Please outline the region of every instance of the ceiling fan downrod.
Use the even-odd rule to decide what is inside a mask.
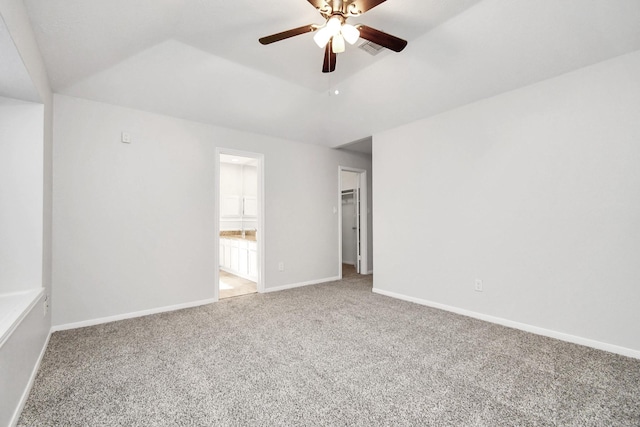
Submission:
[[[354,0],[325,0],[322,5],[317,7],[318,12],[327,18],[329,18],[333,15],[340,15],[342,18],[359,16],[363,13],[358,7]]]

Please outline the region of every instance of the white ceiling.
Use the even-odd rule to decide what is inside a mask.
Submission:
[[[322,18],[306,0],[89,0],[24,0],[55,92],[303,142],[336,146],[367,138],[377,132],[640,49],[640,0],[389,0],[352,22],[360,22],[410,41],[402,53],[386,52],[374,57],[353,46],[338,56],[336,73],[321,74],[322,52],[307,34],[266,46],[258,44],[259,37],[311,23],[322,23]],[[334,88],[340,88],[340,95],[331,95]]]
[[[372,154],[372,137],[370,136],[362,139],[345,144],[340,146],[339,148],[354,152],[360,153],[371,156]]]
[[[34,102],[41,102],[38,94],[31,80],[24,64],[12,39],[4,21],[0,18],[0,96],[10,98]]]

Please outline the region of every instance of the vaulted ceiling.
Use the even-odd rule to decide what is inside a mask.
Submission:
[[[10,33],[0,15],[0,96],[10,98],[33,102],[41,102],[40,98],[31,80],[28,72],[16,47]]]
[[[328,74],[321,73],[323,51],[314,44],[310,33],[265,46],[258,44],[259,37],[311,23],[322,24],[322,18],[307,0],[24,0],[55,92],[308,143],[337,146],[366,138],[377,132],[640,49],[640,0],[389,0],[350,22],[365,24],[408,40],[408,46],[401,54],[389,51],[373,56],[354,45],[338,56],[336,72]]]

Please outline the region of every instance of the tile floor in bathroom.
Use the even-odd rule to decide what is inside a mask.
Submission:
[[[255,293],[257,292],[257,283],[234,275],[230,273],[220,270],[219,273],[219,299],[221,299]]]
[[[257,292],[257,283],[234,275],[230,273],[220,270],[219,273],[220,286],[219,295],[219,299],[233,297],[255,293]],[[343,279],[357,275],[354,265],[343,264]]]

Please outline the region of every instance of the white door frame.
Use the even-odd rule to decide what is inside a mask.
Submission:
[[[219,249],[220,245],[220,156],[222,154],[257,159],[257,197],[258,209],[257,228],[258,232],[257,245],[258,271],[257,288],[258,293],[264,293],[265,262],[264,264],[265,242],[265,227],[264,180],[264,154],[219,147],[216,147],[215,154],[216,164],[216,168],[214,190],[214,198],[216,203],[215,216],[215,233],[214,237],[215,245],[215,255],[214,262],[217,267],[215,270],[214,284],[214,300],[219,301],[219,281],[220,259]]]
[[[363,169],[341,166],[339,166],[338,171],[338,254],[338,270],[340,279],[342,279],[342,188],[342,171],[358,173],[359,177],[360,199],[360,219],[359,223],[360,229],[360,254],[361,254],[360,267],[361,274],[368,274],[368,203],[367,171]]]

